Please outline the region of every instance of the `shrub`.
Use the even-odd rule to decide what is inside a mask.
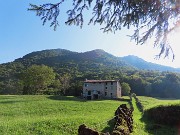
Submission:
[[[144,116],[145,116],[150,120],[154,121],[156,123],[164,125],[176,126],[180,124],[180,106],[178,105],[172,105],[170,106],[161,106],[154,108],[150,108],[152,109],[147,110],[144,112]]]

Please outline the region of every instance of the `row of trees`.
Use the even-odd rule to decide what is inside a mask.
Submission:
[[[0,75],[1,73],[0,82],[0,94],[51,94],[70,95],[79,96],[82,92],[82,85],[85,78],[92,79],[119,79],[123,88],[128,90],[121,94],[126,95],[131,91],[137,94],[137,95],[141,95],[157,97],[163,97],[180,98],[180,74],[177,73],[167,72],[150,71],[130,69],[126,68],[114,68],[112,67],[107,69],[102,67],[102,68],[91,69],[91,67],[87,67],[84,69],[72,68],[66,72],[66,70],[61,69],[57,69],[53,67],[49,67],[44,65],[39,66],[37,65],[33,65],[28,68],[24,68],[16,66],[11,65],[11,66],[7,64],[8,68],[0,68]]]
[[[135,74],[134,74],[130,76],[126,76],[124,79],[124,81],[128,83],[131,87],[132,88],[132,92],[136,93],[138,95],[143,95],[155,97],[159,97],[174,98],[180,98],[180,78],[179,74],[167,72],[158,73],[152,74],[153,72],[149,72],[150,73],[151,73],[152,77],[148,76],[142,76],[148,73],[148,72],[144,72],[144,74],[140,73],[142,72],[138,72]],[[139,73],[139,75],[137,74],[138,73]]]
[[[22,87],[19,91],[22,94],[51,94],[66,95],[66,91],[70,88],[70,86],[73,88],[71,89],[78,88],[75,90],[79,90],[79,92],[82,92],[82,84],[81,86],[80,82],[78,86],[76,82],[76,88],[75,86],[71,86],[70,83],[71,77],[69,74],[65,74],[62,76],[56,75],[52,68],[49,67],[44,65],[39,66],[37,65],[32,65],[32,66],[28,68],[21,74],[20,79],[20,80]],[[129,95],[131,89],[128,83],[123,82],[122,84],[121,82],[122,90],[122,95]],[[70,94],[74,95],[75,93],[72,93],[68,92]],[[76,96],[77,95],[81,94],[80,93],[76,93]]]
[[[60,77],[57,73],[56,74],[52,68],[44,65],[33,65],[31,66],[25,70],[22,70],[19,74],[18,72],[15,78],[11,78],[4,82],[2,81],[0,81],[0,93],[3,94],[59,94],[64,95],[66,94],[66,90],[70,87],[70,80],[71,78],[69,74],[67,73],[61,76]]]

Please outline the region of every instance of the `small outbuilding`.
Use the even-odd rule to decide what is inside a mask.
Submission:
[[[110,99],[117,98],[121,97],[121,86],[119,81],[117,80],[87,80],[87,78],[84,82],[83,89],[83,96],[84,98],[89,100],[98,99],[108,98]]]

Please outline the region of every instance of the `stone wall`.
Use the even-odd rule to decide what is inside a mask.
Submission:
[[[85,124],[81,124],[83,125],[80,125],[78,131],[78,135],[111,135],[108,133],[100,133],[90,128],[88,128]]]
[[[79,126],[78,133],[78,135],[130,135],[131,132],[132,134],[133,129],[133,125],[132,110],[127,107],[126,104],[123,104],[119,106],[115,112],[115,118],[114,116],[115,122],[113,132],[111,134],[107,133],[101,133],[96,131],[92,129],[87,127],[87,126],[83,124]]]
[[[128,108],[127,108],[126,104],[123,104],[119,106],[115,112],[115,121],[116,121],[112,135],[128,135],[133,132],[133,125],[132,110]]]

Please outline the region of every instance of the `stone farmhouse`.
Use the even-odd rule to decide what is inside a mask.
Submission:
[[[116,80],[87,80],[87,78],[84,82],[83,89],[83,98],[90,100],[97,99],[108,98],[110,99],[117,98],[121,97],[121,89],[120,82]]]

